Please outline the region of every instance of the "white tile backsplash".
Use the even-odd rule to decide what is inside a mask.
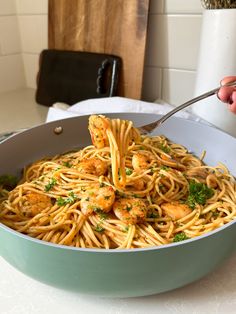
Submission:
[[[48,0],[14,0],[16,1],[17,13],[19,15],[25,15],[30,14],[28,15],[37,14],[47,14],[48,12]]]
[[[17,11],[16,13],[16,7],[15,0],[0,0],[0,16],[5,15],[16,15]]]
[[[150,101],[161,98],[167,102],[177,105],[192,97],[194,88],[200,38],[200,34],[202,15],[203,10],[200,0],[150,0],[148,33],[143,85],[143,99]],[[48,47],[48,0],[0,0],[0,91],[10,88],[11,84],[13,89],[25,84],[27,87],[36,88],[36,77],[38,70],[38,63],[39,53],[44,49]]]
[[[197,62],[199,44],[201,20],[201,16],[195,15],[151,15],[149,20],[148,33],[147,49],[146,64],[150,66],[164,67],[168,68],[187,69],[192,70],[196,68]]]
[[[48,46],[47,32],[48,26],[48,19],[47,15],[21,15],[23,16],[19,16],[19,22],[21,38],[22,48],[22,52],[25,53],[39,53]]]
[[[200,0],[165,0],[164,3],[164,13],[171,14],[190,14],[192,13],[197,14],[201,14],[203,10]]]
[[[39,68],[39,54],[23,54],[23,61],[25,72],[26,83],[27,87],[36,89],[37,86],[36,81],[37,76]]]
[[[0,92],[4,92],[24,87],[25,85],[24,69],[21,54],[17,54],[15,55],[1,56],[0,59]]]
[[[0,19],[0,55],[6,55],[10,54],[21,53],[21,46],[19,28],[18,21],[16,16],[12,15],[13,16],[1,16]]]
[[[194,92],[195,76],[196,75],[195,71],[189,71],[169,69],[163,69],[162,92],[162,99],[168,103],[172,104],[173,105],[179,105],[192,98]]]

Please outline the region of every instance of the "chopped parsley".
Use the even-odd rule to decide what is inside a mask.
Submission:
[[[0,187],[1,185],[4,189],[9,190],[11,190],[15,188],[17,184],[18,180],[16,179],[18,178],[12,175],[1,175],[0,178]]]
[[[219,212],[215,211],[212,213],[213,218],[214,217],[218,217],[219,216]]]
[[[106,213],[102,212],[98,214],[100,215],[99,216],[101,220],[103,220],[107,219],[108,215]]]
[[[170,148],[169,147],[164,145],[165,144],[160,144],[159,147],[163,152],[168,153],[170,152]]]
[[[150,169],[150,173],[153,174],[155,170],[155,168],[153,167],[151,168]]]
[[[124,227],[124,231],[123,229],[124,232],[128,232],[129,228],[129,226]]]
[[[154,212],[151,212],[147,214],[147,218],[159,218],[159,214]]]
[[[59,197],[57,200],[57,205],[59,206],[63,206],[67,204],[71,204],[75,202],[77,200],[77,196],[72,192],[68,194],[70,195],[66,198]]]
[[[103,220],[107,219],[107,214],[103,212],[101,208],[99,207],[93,207],[93,211],[97,214],[98,214],[101,220]]]
[[[125,193],[118,190],[116,190],[115,193],[117,197],[124,198],[128,196],[125,194]]]
[[[194,180],[191,180],[189,184],[189,195],[186,202],[189,207],[193,209],[195,208],[196,204],[205,205],[206,201],[213,196],[214,192],[214,191],[205,184],[203,183],[199,183]]]
[[[164,165],[163,165],[159,168],[162,170],[168,171],[169,169],[169,167]]]
[[[181,233],[177,233],[174,238],[173,241],[174,242],[178,242],[183,241],[189,239],[189,237],[183,232],[179,232]]]
[[[56,185],[57,181],[55,178],[52,178],[49,183],[45,186],[45,191],[48,192],[49,191]]]
[[[72,163],[71,165],[69,161],[67,161],[62,163],[63,165],[64,166],[70,168],[72,167]]]
[[[131,175],[133,173],[132,169],[128,168],[125,168],[126,175]]]
[[[96,213],[100,214],[102,211],[103,210],[99,207],[93,207],[93,211]]]
[[[102,226],[98,224],[95,228],[95,231],[99,232],[103,232],[105,230]]]
[[[104,196],[105,201],[106,200],[108,200],[112,197],[110,196]]]
[[[125,209],[129,212],[132,208],[132,206],[131,205],[127,205]]]
[[[57,167],[56,169],[55,167],[54,173],[61,169],[61,167]]]

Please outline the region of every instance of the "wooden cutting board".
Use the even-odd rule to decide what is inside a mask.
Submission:
[[[122,58],[122,66],[119,85],[118,95],[130,98],[137,99],[141,98],[146,41],[148,16],[149,0],[53,0],[49,0],[49,41],[48,45],[50,49],[71,50],[112,54]]]

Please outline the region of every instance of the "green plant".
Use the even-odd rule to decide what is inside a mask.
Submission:
[[[204,8],[207,9],[225,9],[236,8],[236,0],[201,0],[201,2]]]

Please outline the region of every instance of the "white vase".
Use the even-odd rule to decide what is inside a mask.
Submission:
[[[236,9],[220,9],[216,10],[204,10],[203,17],[200,44],[198,65],[197,70],[195,90],[195,96],[199,95],[218,86],[222,78],[226,76],[236,75]],[[192,107],[194,113],[218,127],[236,137],[236,115],[234,115],[228,110],[226,105],[219,101],[216,96],[212,96],[198,103],[197,103]]]

